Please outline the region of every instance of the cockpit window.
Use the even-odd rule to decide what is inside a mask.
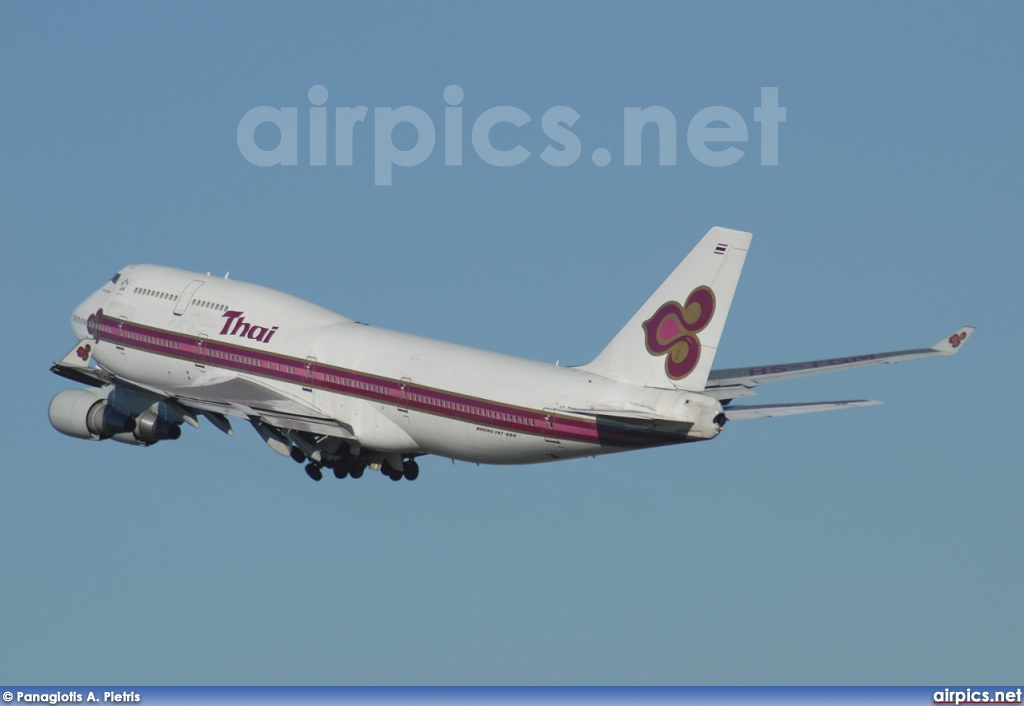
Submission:
[[[120,273],[117,273],[112,277],[110,281],[115,284],[119,281],[120,277]]]

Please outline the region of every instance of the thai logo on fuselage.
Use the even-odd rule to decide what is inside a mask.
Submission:
[[[227,319],[219,334],[235,336],[267,344],[279,327],[275,326],[266,326],[251,324],[245,321],[242,311],[228,310],[222,316]]]

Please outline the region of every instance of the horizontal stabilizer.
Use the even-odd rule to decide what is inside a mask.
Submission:
[[[819,412],[855,407],[873,406],[884,403],[876,400],[849,400],[845,401],[794,403],[775,405],[754,405],[729,407],[724,410],[728,421],[734,421],[758,418],[776,417]]]
[[[95,342],[90,339],[82,339],[68,354],[50,368],[51,372],[78,383],[99,387],[112,383],[114,379],[109,372],[91,365],[93,348]]]
[[[974,327],[964,327],[930,347],[898,351],[839,357],[820,360],[729,369],[712,370],[708,378],[704,394],[723,400],[750,395],[749,389],[763,383],[840,371],[884,363],[894,363],[929,357],[951,355],[957,353],[967,339],[974,331]]]

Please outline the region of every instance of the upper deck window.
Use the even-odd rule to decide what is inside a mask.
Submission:
[[[115,284],[119,281],[120,277],[120,273],[117,273],[112,277],[110,281]]]

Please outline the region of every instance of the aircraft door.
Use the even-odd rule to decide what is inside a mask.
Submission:
[[[196,291],[203,285],[203,281],[199,280],[195,280],[188,284],[178,297],[173,312],[175,316],[180,316],[186,311],[194,296]]]
[[[543,420],[542,418],[543,433],[545,441],[557,444],[561,444],[557,436],[556,423],[557,416],[555,410],[550,408],[543,409]]]
[[[125,334],[124,328],[127,321],[127,317],[123,315],[119,317],[117,333],[117,341],[115,344],[116,349],[120,352],[121,356],[122,362],[126,363],[126,357]]]
[[[409,387],[411,383],[411,379],[407,377],[403,377],[400,382],[399,395],[398,411],[408,416],[408,403]]]
[[[306,358],[303,381],[303,390],[310,392],[312,392],[314,377],[315,373],[316,357],[310,356]]]
[[[195,365],[198,368],[205,368],[206,358],[209,354],[208,349],[209,339],[207,334],[199,334],[196,350]]]
[[[206,334],[199,334],[196,345],[194,364],[194,368],[192,372],[186,371],[189,380],[196,382],[205,380],[206,366],[206,362],[209,355],[208,345],[210,340]]]

